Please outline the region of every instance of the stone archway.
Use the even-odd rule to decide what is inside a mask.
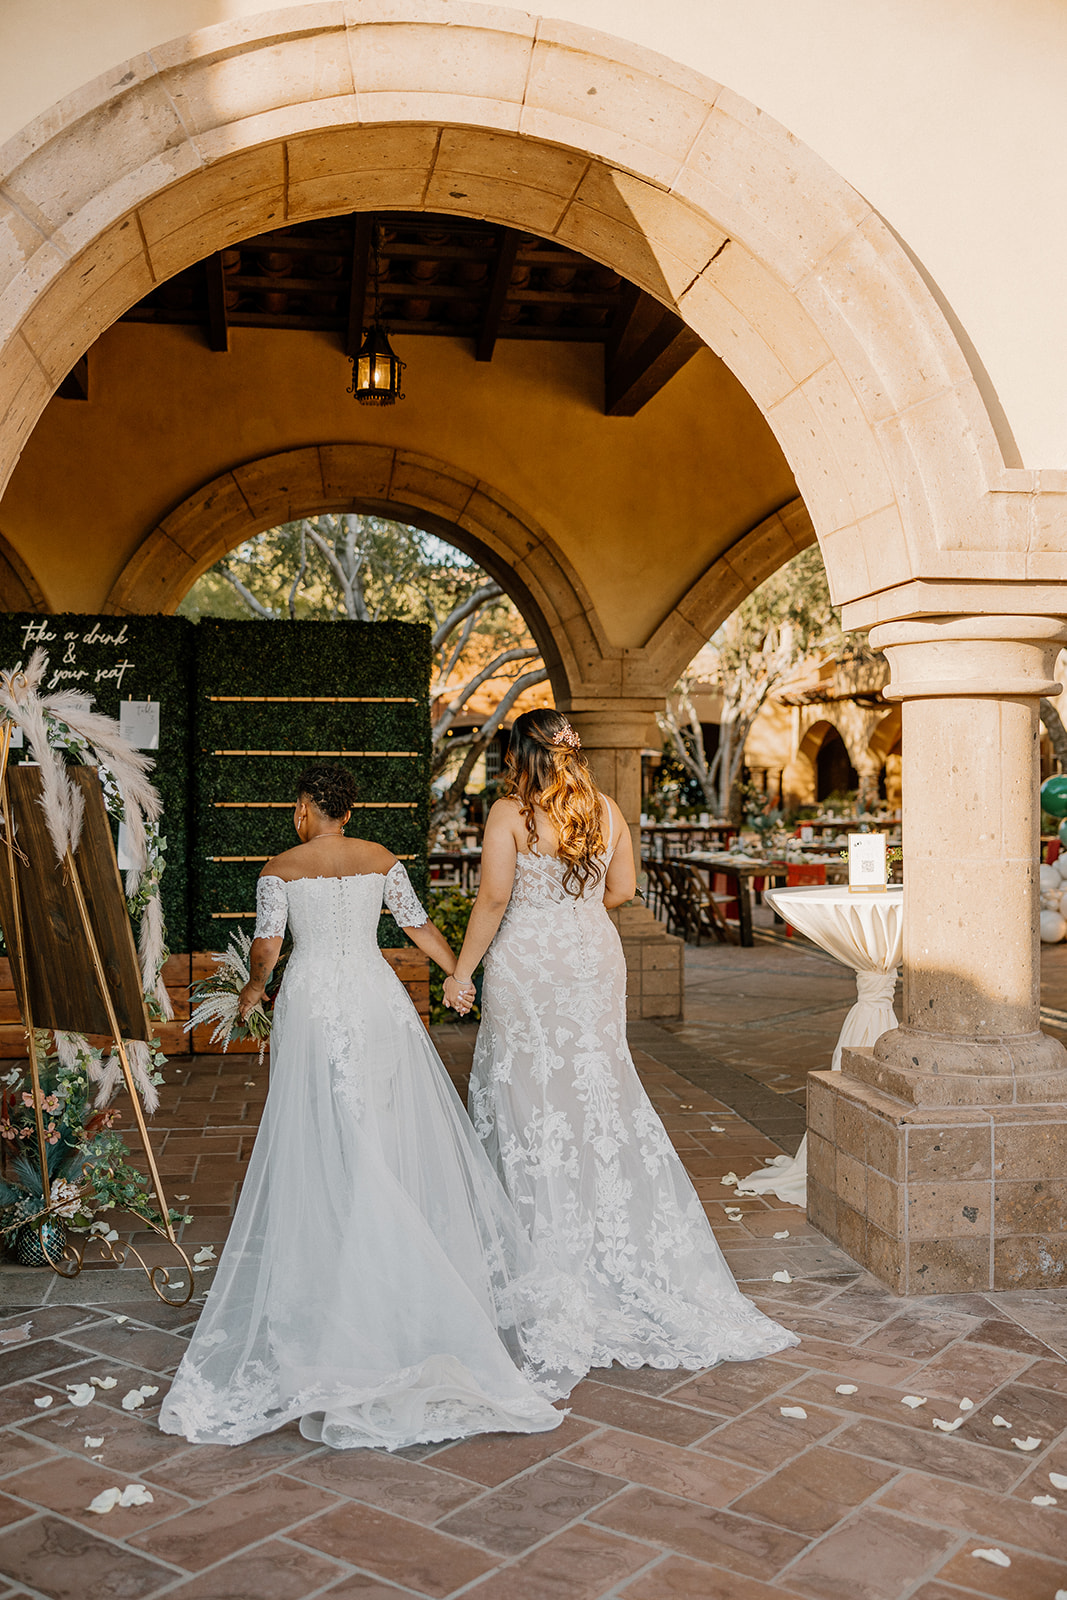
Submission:
[[[446,211],[503,221],[562,240],[618,270],[678,313],[721,356],[761,408],[790,462],[821,543],[836,600],[851,601],[928,577],[977,576],[974,553],[995,543],[998,526],[1027,508],[1002,492],[996,521],[987,510],[986,490],[1010,488],[975,382],[943,316],[902,247],[866,203],[815,156],[738,96],[656,55],[578,28],[496,8],[466,7],[460,25],[421,21],[414,0],[385,23],[317,17],[314,30],[297,11],[269,12],[174,41],[82,88],[0,152],[13,249],[5,299],[4,375],[9,407],[0,470],[5,475],[47,398],[91,341],[154,283],[233,240],[287,221],[372,205]]]
[[[419,523],[475,558],[510,594],[528,622],[548,667],[558,704],[568,708],[575,695],[605,692],[616,678],[622,651],[609,645],[586,590],[565,556],[531,517],[488,484],[470,477],[452,464],[409,451],[357,444],[325,444],[285,451],[240,465],[197,489],[146,536],[114,584],[105,609],[119,614],[173,611],[196,578],[245,539],[271,524],[322,511],[362,511]]]

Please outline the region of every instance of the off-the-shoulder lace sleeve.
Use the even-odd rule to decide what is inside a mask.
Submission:
[[[288,907],[285,884],[282,879],[272,876],[260,876],[257,886],[257,918],[255,932],[255,938],[272,938],[284,935],[287,923]]]
[[[407,871],[401,863],[397,861],[386,876],[384,894],[384,903],[400,926],[406,928],[423,926],[429,919],[413,889]]]

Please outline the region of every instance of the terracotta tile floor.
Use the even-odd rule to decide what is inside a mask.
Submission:
[[[745,1171],[799,1138],[794,1104],[807,1068],[824,1066],[850,980],[803,945],[763,944],[752,951],[716,948],[690,953],[691,1019],[672,1032],[642,1024],[632,1030],[640,1071],[693,1177],[732,1268],[756,1301],[803,1336],[801,1346],[772,1359],[699,1373],[603,1370],[581,1385],[558,1432],[529,1438],[502,1435],[389,1455],[314,1448],[292,1427],[242,1448],[194,1447],[158,1433],[153,1420],[198,1310],[160,1306],[139,1269],[95,1269],[70,1282],[10,1266],[0,1268],[0,1600],[139,1600],[164,1595],[190,1600],[446,1600],[673,1600],[1051,1600],[1067,1586],[1067,1494],[1048,1475],[1067,1473],[1067,1291],[896,1299],[819,1236],[797,1209],[744,1199],[739,1223],[725,1218],[722,1174]],[[266,1087],[267,1071],[253,1056],[173,1062],[155,1137],[170,1191],[189,1196],[188,1243],[223,1243]],[[97,1517],[85,1509],[102,1487],[145,1484],[153,1502]],[[460,1086],[469,1061],[472,1029],[438,1029],[439,1049]],[[1046,951],[1046,1001],[1055,1016],[1067,997],[1067,957]],[[70,1405],[64,1386],[96,1376],[117,1379],[86,1408]],[[141,1383],[158,1389],[141,1411],[123,1412],[121,1397]],[[973,1552],[997,1547],[1011,1563],[995,1566]],[[901,1404],[907,1394],[927,1397],[921,1408]],[[932,1425],[964,1418],[951,1434]]]

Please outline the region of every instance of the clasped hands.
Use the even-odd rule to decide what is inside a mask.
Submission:
[[[445,1006],[454,1009],[461,1016],[467,1015],[472,1007],[476,993],[475,986],[472,981],[462,982],[450,975],[445,978],[443,994]]]

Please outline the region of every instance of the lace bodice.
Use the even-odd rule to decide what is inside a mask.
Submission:
[[[567,867],[557,856],[520,852],[517,858],[515,879],[508,908],[508,915],[521,914],[524,910],[533,912],[550,907],[555,913],[570,908],[578,915],[602,908],[607,868],[613,849],[614,819],[609,809],[608,828],[603,855],[599,859],[601,874],[596,884],[588,883],[580,896],[575,895],[563,886]]]
[[[291,924],[294,944],[302,953],[334,958],[376,945],[378,921],[383,902],[401,927],[417,927],[429,920],[414,891],[405,868],[398,861],[387,874],[371,873],[340,877],[320,877],[289,880],[267,875],[258,879],[256,937],[280,937]]]

